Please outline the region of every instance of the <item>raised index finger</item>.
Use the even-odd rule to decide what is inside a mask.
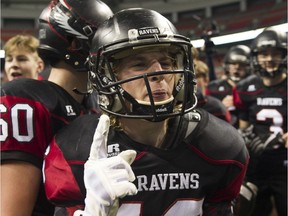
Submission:
[[[108,115],[102,114],[100,117],[98,124],[93,137],[92,146],[91,144],[89,159],[94,160],[100,159],[103,158],[107,158],[107,139],[109,131],[110,121]]]

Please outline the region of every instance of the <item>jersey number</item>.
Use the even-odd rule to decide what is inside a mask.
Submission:
[[[281,113],[275,109],[263,109],[257,113],[256,116],[256,117],[258,121],[266,121],[268,119],[272,119],[273,123],[274,124],[270,126],[270,131],[276,134],[279,133],[277,132],[283,133],[283,129],[281,128],[283,124],[283,117]]]
[[[11,113],[10,111],[11,117],[11,129],[13,138],[20,142],[27,142],[31,141],[34,136],[33,123],[33,109],[30,105],[26,104],[16,104],[15,106],[11,107]],[[1,133],[2,132],[0,135],[0,141],[5,141],[7,138],[9,134],[8,133],[9,126],[7,122],[2,117],[0,120]],[[5,113],[7,112],[7,108],[2,104],[0,104],[0,111],[1,113]],[[20,113],[25,115],[26,121],[19,121],[19,117]],[[26,130],[25,134],[20,134],[20,125],[21,127],[25,126]],[[27,124],[25,125],[22,124]]]

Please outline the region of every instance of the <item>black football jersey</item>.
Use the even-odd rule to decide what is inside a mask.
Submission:
[[[197,97],[198,102],[197,103],[197,107],[203,108],[205,110],[221,119],[230,123],[231,122],[231,118],[230,113],[223,104],[220,100],[215,97],[209,95],[205,96],[207,95],[204,96],[201,91],[197,91],[196,95]]]
[[[280,132],[282,134],[287,132],[287,78],[277,85],[269,87],[264,86],[261,77],[254,75],[252,75],[238,83],[233,93],[234,97],[234,102],[238,110],[240,119],[247,121],[254,126],[254,132],[265,142],[271,134]],[[271,175],[278,173],[282,173],[285,175],[287,171],[287,150],[281,143],[278,148],[264,152],[259,159],[259,166],[257,170],[260,173],[252,174],[261,178],[264,176]]]
[[[177,131],[179,118],[170,119],[168,133],[164,143],[165,149],[160,149],[132,141],[124,132],[110,128],[107,149],[108,157],[115,156],[126,149],[134,149],[137,153],[136,160],[131,164],[136,177],[135,184],[138,190],[137,195],[127,196],[120,200],[120,207],[117,215],[141,215],[145,216],[174,215],[184,216],[189,215],[232,215],[231,208],[231,203],[237,196],[246,171],[248,160],[248,154],[242,139],[234,127],[203,110],[198,110],[201,120],[192,132],[191,128],[190,113],[184,117],[181,126]],[[91,115],[83,115],[57,133],[46,155],[44,172],[46,193],[50,200],[60,206],[70,206],[84,204],[85,190],[83,181],[84,163],[88,158],[94,132],[98,122],[97,116]]]
[[[247,121],[255,126],[255,132],[261,136],[273,133],[282,132],[280,133],[287,132],[287,78],[277,85],[269,87],[264,86],[261,77],[254,75],[252,75],[247,78],[239,82],[234,92],[234,102],[237,107],[239,111],[239,115],[240,119]]]
[[[218,99],[222,102],[223,99],[227,96],[232,96],[233,94],[233,89],[234,87],[230,84],[229,84],[228,80],[218,79],[220,80],[214,80],[209,83],[206,89],[206,95],[211,96],[212,96]],[[230,118],[230,124],[237,128],[238,128],[238,110],[233,106],[234,107],[229,107],[228,112],[229,110]]]
[[[227,95],[232,95],[232,92],[233,86],[231,86],[227,80],[221,79],[217,79],[219,80],[214,80],[209,83],[206,90],[206,95],[210,95],[215,97],[222,101]]]
[[[10,160],[16,160],[28,162],[33,164],[41,169],[43,164],[44,154],[54,135],[59,129],[68,124],[78,116],[84,113],[84,108],[77,102],[63,89],[59,86],[51,82],[42,80],[42,81],[30,79],[20,79],[3,84],[1,88],[1,124],[2,128],[1,139],[1,163]],[[48,205],[43,203],[40,206],[36,205],[37,211],[49,212],[44,208]],[[41,191],[37,200],[39,202],[45,202],[45,193]],[[33,212],[37,215],[42,215],[38,213]]]

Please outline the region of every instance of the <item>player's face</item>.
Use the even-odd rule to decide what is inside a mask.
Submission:
[[[43,63],[41,59],[39,59],[36,53],[32,53],[28,51],[17,49],[13,49],[5,58],[5,70],[7,77],[8,81],[9,81],[20,78],[28,78],[37,79],[38,77],[39,71],[40,73],[43,68]]]
[[[117,79],[121,80],[129,78],[135,76],[146,74],[153,72],[157,72],[165,70],[171,70],[175,69],[173,59],[169,57],[167,53],[158,51],[151,52],[147,52],[127,57],[122,60],[117,68]],[[171,97],[175,82],[175,75],[169,74],[162,74],[148,77],[148,81],[150,86],[153,98],[155,102],[160,102],[168,99]],[[133,81],[125,83],[121,87],[133,96],[136,100],[148,102],[150,101],[147,88],[144,79],[138,79]]]
[[[245,63],[241,62],[232,62],[234,63],[229,63],[228,66],[229,75],[235,77],[239,78],[241,79],[245,77],[247,73],[247,65]]]
[[[257,59],[261,67],[265,69],[268,72],[272,72],[278,69],[279,66],[282,60],[282,53],[280,49],[274,48],[270,47],[272,48],[267,48],[260,51],[259,52],[257,56]]]

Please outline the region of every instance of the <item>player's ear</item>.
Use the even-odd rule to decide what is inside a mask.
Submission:
[[[38,65],[37,72],[39,73],[43,71],[45,66],[45,65],[44,61],[40,58],[39,58],[37,63]]]
[[[72,40],[71,38],[69,49],[72,50],[79,50],[83,47],[82,46],[80,42],[77,38],[73,38]]]

